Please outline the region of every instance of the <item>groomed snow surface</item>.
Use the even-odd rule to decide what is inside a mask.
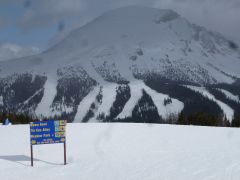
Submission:
[[[240,133],[239,129],[204,127],[161,125],[137,124],[99,124],[95,123],[85,124],[67,124],[67,166],[63,165],[63,144],[34,146],[34,167],[30,167],[29,125],[11,126],[0,126],[0,179],[3,180],[109,180],[240,180]]]

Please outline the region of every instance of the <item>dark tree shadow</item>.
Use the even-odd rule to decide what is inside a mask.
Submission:
[[[5,156],[0,156],[0,159],[9,161],[13,162],[26,166],[31,166],[29,162],[29,164],[29,165],[22,162],[24,162],[29,161],[30,163],[31,159],[31,157],[24,155],[7,155]],[[46,161],[34,158],[33,160],[35,161],[39,161],[52,165],[62,165],[64,164],[59,164]]]

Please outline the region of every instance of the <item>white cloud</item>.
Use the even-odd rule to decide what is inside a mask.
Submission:
[[[18,58],[26,56],[34,55],[35,54],[40,53],[40,49],[36,47],[22,47],[18,45],[14,44],[6,43],[1,45],[0,46],[0,61],[6,61],[11,59]]]
[[[48,26],[58,26],[59,22],[66,22],[67,27],[55,37],[62,36],[76,27],[76,23],[80,26],[107,11],[119,7],[137,4],[138,5],[143,5],[151,7],[155,7],[165,9],[172,9],[176,11],[181,15],[196,24],[202,25],[211,30],[215,30],[227,36],[240,40],[239,34],[240,28],[240,23],[239,19],[240,15],[240,0],[117,0],[119,1],[111,0],[0,0],[0,5],[8,3],[13,3],[23,5],[29,2],[24,14],[20,18],[18,23],[19,27],[25,30],[32,30],[36,28]]]

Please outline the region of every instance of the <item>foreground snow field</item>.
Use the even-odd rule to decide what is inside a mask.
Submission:
[[[134,124],[93,124],[67,124],[67,158],[68,162],[67,166],[63,166],[63,144],[34,146],[34,167],[30,166],[29,126],[25,125],[13,126],[0,126],[0,179],[3,180],[95,180],[204,180],[240,180],[240,129],[204,127],[162,125]]]

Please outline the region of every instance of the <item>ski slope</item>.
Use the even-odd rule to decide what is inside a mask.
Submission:
[[[99,108],[98,107],[98,111],[95,114],[95,118],[100,115],[103,114],[104,116],[108,116],[110,114],[110,110],[116,98],[117,92],[116,94],[117,84],[110,84],[110,83],[103,86],[102,91],[102,102]]]
[[[216,89],[221,92],[225,95],[226,99],[227,98],[238,103],[240,103],[240,98],[236,95],[235,95],[228,91],[223,89]]]
[[[51,180],[55,179],[60,180],[165,180],[240,180],[240,158],[239,154],[240,144],[240,129],[204,127],[161,125],[137,124],[99,124],[95,123],[83,124],[75,124],[67,124],[67,166],[63,166],[63,144],[34,146],[34,167],[30,167],[30,160],[29,129],[28,125],[12,126],[0,126],[0,180]]]
[[[100,89],[98,86],[94,88],[83,100],[84,101],[81,101],[78,107],[77,113],[75,117],[74,122],[82,122],[82,121],[84,117],[87,113],[90,108],[91,104],[95,101],[97,94],[98,96],[99,90]]]
[[[139,83],[139,81],[136,81],[129,83],[131,97],[130,98],[127,102],[122,111],[118,116],[117,118],[123,118],[130,117],[132,116],[132,112],[137,103],[141,97],[142,95],[142,89],[143,91],[142,83]]]
[[[233,120],[234,116],[234,111],[231,107],[226,104],[215,98],[215,96],[208,92],[206,88],[204,87],[200,87],[187,85],[184,87],[186,87],[192,90],[193,91],[197,92],[201,94],[205,97],[217,103],[220,108],[221,108],[225,115],[227,119],[231,122]]]
[[[166,119],[172,114],[178,114],[183,110],[184,106],[184,104],[180,101],[176,99],[173,99],[171,98],[172,103],[165,105],[164,104],[164,100],[171,97],[167,96],[169,95],[159,93],[146,86],[145,85],[145,89],[147,92],[152,98],[152,99],[158,110],[158,114],[163,118]]]
[[[144,82],[139,80],[135,80],[133,83],[129,83],[130,91],[131,91],[131,95],[130,99],[125,106],[123,110],[118,116],[118,118],[122,118],[131,117],[132,115],[133,110],[136,105],[141,98],[143,94],[143,90],[145,90],[147,94],[148,94],[151,96],[155,106],[157,107],[158,113],[162,118],[166,119],[171,113],[174,114],[178,114],[184,108],[184,104],[178,100],[177,99],[173,99],[167,95],[159,93],[153,90],[144,84]],[[173,103],[167,104],[169,105],[164,105],[164,99],[171,98],[172,102]]]
[[[44,95],[41,101],[38,105],[35,111],[36,111],[36,114],[41,117],[41,116],[45,116],[47,117],[53,115],[50,108],[57,93],[56,85],[57,83],[55,79],[51,78],[52,79],[47,79],[47,80],[44,87]]]

